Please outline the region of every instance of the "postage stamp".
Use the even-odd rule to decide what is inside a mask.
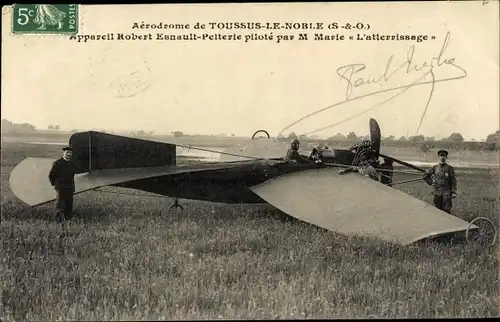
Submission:
[[[59,4],[55,5],[51,4],[14,4],[12,12],[13,16],[12,23],[12,32],[20,34],[76,34],[78,31],[79,22],[78,9],[78,4]]]

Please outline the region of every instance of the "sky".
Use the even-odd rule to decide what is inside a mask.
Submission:
[[[483,6],[480,2],[390,3],[277,4],[189,5],[80,6],[80,35],[115,33],[115,41],[77,42],[62,36],[10,35],[12,14],[9,7],[3,6],[2,65],[2,117],[17,123],[30,123],[41,129],[53,123],[67,130],[96,128],[114,131],[132,131],[140,129],[157,133],[169,133],[177,130],[192,134],[232,134],[250,136],[261,128],[273,134],[294,132],[328,137],[340,132],[346,134],[352,131],[359,135],[368,135],[368,121],[372,116],[380,123],[383,136],[425,135],[440,138],[457,131],[467,139],[482,139],[499,129],[499,38],[498,1]],[[370,30],[355,31],[335,30],[309,31],[308,41],[181,41],[153,40],[117,41],[116,33],[155,34],[158,30],[132,30],[133,22],[146,23],[196,23],[240,21],[289,22],[356,23],[370,24]],[[414,41],[313,41],[315,32],[349,35],[364,34],[426,34],[436,39],[418,43]],[[159,30],[164,34],[202,33],[295,35],[305,32],[294,30],[255,31],[245,30]],[[407,61],[413,45],[412,68],[403,67],[386,81],[359,85],[390,74]],[[365,68],[352,75],[352,90],[348,102],[346,95],[350,64],[363,64]],[[287,128],[291,124],[309,114],[335,104],[336,106]],[[440,66],[426,67],[441,53]],[[418,82],[425,84],[391,91],[387,90]],[[435,80],[451,78],[457,79],[432,83],[432,74]],[[315,132],[334,123],[339,125]]]

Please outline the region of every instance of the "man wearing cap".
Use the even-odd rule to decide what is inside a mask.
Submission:
[[[300,143],[298,139],[294,138],[291,142],[290,148],[287,152],[285,159],[285,160],[289,162],[304,163],[310,163],[310,161],[299,154],[298,150],[300,146]]]
[[[435,165],[425,173],[423,178],[425,182],[433,188],[434,202],[436,207],[448,213],[451,213],[452,205],[452,199],[456,198],[457,182],[454,167],[450,165],[446,162],[449,153],[445,150],[439,150],[437,154],[440,158],[440,162],[436,165]]]
[[[54,162],[49,173],[49,179],[57,194],[56,201],[56,218],[60,221],[70,218],[73,208],[73,196],[75,189],[74,177],[77,172],[77,168],[71,160],[72,159],[73,149],[69,146],[62,149],[63,151],[63,156]]]

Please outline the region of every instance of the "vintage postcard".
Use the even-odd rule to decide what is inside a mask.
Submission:
[[[2,321],[34,320],[249,319],[499,317],[498,215],[500,211],[499,184],[499,1],[429,1],[425,2],[384,2],[85,5],[75,4],[19,4],[2,6],[1,196],[0,317]]]

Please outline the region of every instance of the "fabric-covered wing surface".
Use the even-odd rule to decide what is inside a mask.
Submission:
[[[447,233],[466,230],[469,224],[465,221],[443,212],[424,202],[395,189],[386,186],[356,173],[347,174],[340,176],[337,169],[328,168],[290,173],[249,188],[255,193],[272,205],[292,216],[304,221],[341,234],[374,237],[393,243],[406,245],[431,236]]]
[[[52,163],[56,160],[44,158],[27,158],[18,164],[12,171],[9,178],[9,184],[13,194],[22,201],[31,206],[37,206],[55,200],[56,195],[54,189],[50,184],[48,176]],[[236,164],[232,165],[224,164],[205,164],[201,165],[177,166],[169,166],[153,167],[98,170],[87,173],[79,174],[75,176],[75,193],[79,193],[100,187],[134,180],[185,172],[204,171],[239,166]]]
[[[246,141],[228,148],[223,153],[235,154],[233,155],[223,154],[220,156],[219,161],[222,162],[247,161],[253,158],[261,158],[270,159],[285,158],[289,146],[286,143],[277,141],[273,139],[261,138]],[[233,156],[238,155],[247,156],[252,158]]]

